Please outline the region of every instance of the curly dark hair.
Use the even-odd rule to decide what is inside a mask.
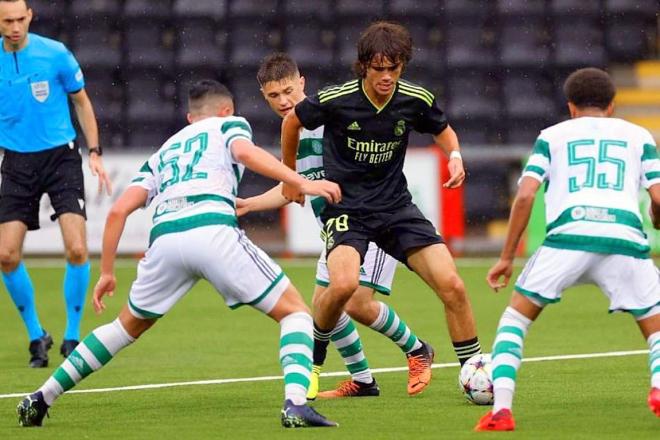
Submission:
[[[358,76],[363,78],[366,74],[367,69],[375,56],[379,55],[395,63],[402,63],[404,67],[412,59],[412,39],[407,29],[398,23],[385,21],[377,21],[370,25],[367,29],[363,31],[358,41],[357,46],[358,57],[354,65],[354,71]]]
[[[592,67],[579,69],[568,76],[564,84],[563,89],[565,95],[568,101],[579,108],[594,107],[601,109],[606,109],[612,102],[616,93],[616,89],[612,80],[608,73],[600,69]]]

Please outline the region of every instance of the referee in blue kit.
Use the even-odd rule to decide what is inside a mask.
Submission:
[[[79,342],[80,323],[90,276],[85,225],[86,214],[81,154],[74,143],[76,135],[71,120],[68,101],[70,97],[88,146],[90,171],[99,178],[99,193],[105,188],[110,195],[111,185],[102,163],[97,124],[91,102],[84,89],[83,75],[76,59],[62,43],[28,32],[33,13],[25,0],[0,0],[0,147],[5,150],[1,168],[0,205],[0,264],[5,285],[27,328],[29,337],[30,367],[36,368],[48,366],[48,352],[54,341],[41,325],[36,310],[33,286],[22,259],[23,242],[27,231],[39,229],[39,205],[43,193],[48,194],[55,213],[50,219],[59,221],[67,259],[63,285],[67,316],[67,323],[60,351],[66,358]]]

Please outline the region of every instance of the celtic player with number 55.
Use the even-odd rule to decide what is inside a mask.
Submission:
[[[529,260],[516,282],[512,297],[500,320],[493,349],[494,408],[477,423],[476,431],[504,431],[516,428],[511,410],[518,369],[521,364],[524,338],[533,322],[547,305],[559,302],[564,290],[576,284],[590,283],[597,285],[610,300],[609,312],[624,311],[633,316],[650,347],[651,386],[648,401],[651,410],[660,418],[660,273],[649,256],[649,245],[643,230],[638,200],[640,188],[645,188],[650,194],[654,227],[660,228],[660,162],[653,138],[646,129],[620,119],[612,118],[615,88],[608,74],[597,68],[584,68],[570,74],[564,85],[571,119],[547,128],[540,133],[521,178],[518,191],[511,210],[508,233],[500,259],[488,272],[487,282],[496,291],[506,286],[512,274],[515,251],[529,219],[535,195],[542,184],[546,184],[545,191],[547,235],[543,244]]]

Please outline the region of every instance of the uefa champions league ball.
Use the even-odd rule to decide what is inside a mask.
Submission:
[[[458,378],[459,387],[467,399],[471,402],[478,405],[491,405],[493,402],[493,390],[491,360],[490,354],[477,354],[468,359],[461,368]]]

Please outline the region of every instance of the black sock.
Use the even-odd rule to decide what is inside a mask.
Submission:
[[[314,322],[314,340],[313,361],[313,365],[323,366],[327,355],[327,348],[330,341],[331,334],[332,330],[326,330],[320,329]]]
[[[477,354],[481,353],[481,349],[479,341],[477,337],[468,340],[462,341],[452,341],[453,346],[461,366],[471,357]]]

